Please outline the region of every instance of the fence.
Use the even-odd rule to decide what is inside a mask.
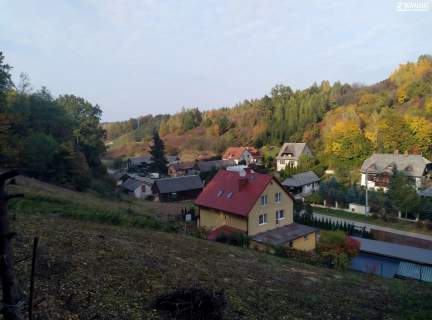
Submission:
[[[318,218],[310,215],[304,214],[294,214],[294,221],[298,223],[306,225],[315,227],[321,229],[334,231],[339,230],[343,231],[350,235],[358,236],[364,238],[372,238],[372,234],[365,229],[366,228],[361,228],[357,227],[353,224],[344,222],[345,223],[334,222],[327,218]]]

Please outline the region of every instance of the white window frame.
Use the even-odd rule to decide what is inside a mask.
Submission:
[[[268,199],[267,195],[262,195],[260,198],[261,207],[262,206],[266,206],[268,203]]]
[[[277,210],[276,213],[276,220],[279,221],[283,220],[285,219],[284,210]],[[282,216],[281,218],[281,214],[282,212]]]
[[[281,192],[276,192],[275,195],[275,203],[280,204],[281,202]]]
[[[260,214],[259,217],[259,225],[266,225],[268,223],[267,214],[268,213],[262,213],[264,214]],[[261,221],[261,216],[262,218],[262,224]]]

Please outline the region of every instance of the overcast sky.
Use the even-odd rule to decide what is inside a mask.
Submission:
[[[268,93],[275,84],[281,83],[296,88],[304,88],[322,80],[349,82],[373,83],[384,79],[401,63],[415,60],[422,53],[432,53],[432,10],[424,12],[401,12],[397,11],[398,1],[360,1],[216,0],[212,1],[150,0],[0,0],[0,51],[4,52],[8,63],[12,65],[15,83],[21,71],[28,74],[34,87],[47,86],[54,95],[69,93],[78,95],[100,105],[104,112],[103,121],[122,120],[150,113],[174,113],[184,107],[197,106],[201,109],[229,106],[248,98],[258,98]]]

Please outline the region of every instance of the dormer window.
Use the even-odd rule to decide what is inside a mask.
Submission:
[[[217,194],[217,197],[221,197],[224,192],[223,190],[219,190]]]
[[[227,195],[227,198],[230,199],[233,197],[233,192],[229,192]]]

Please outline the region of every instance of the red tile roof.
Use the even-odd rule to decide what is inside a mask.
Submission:
[[[247,150],[251,153],[252,157],[256,158],[261,157],[263,156],[261,154],[256,148],[252,147],[246,147]]]
[[[235,172],[220,170],[204,189],[196,200],[195,203],[196,205],[215,209],[243,216],[247,216],[269,183],[276,183],[281,184],[271,175],[251,172],[247,172],[245,177],[243,178],[245,182],[241,188],[239,188],[239,184],[240,176],[238,172]],[[281,186],[281,187],[292,199],[292,196]]]
[[[208,240],[212,240],[212,241],[217,239],[219,235],[220,235],[223,233],[229,235],[227,234],[236,233],[245,233],[244,231],[236,228],[231,227],[227,225],[224,225],[220,227],[215,229],[208,234],[207,239]]]
[[[224,159],[231,159],[240,160],[241,155],[243,154],[246,149],[247,148],[241,147],[229,147],[225,152],[222,157]]]

